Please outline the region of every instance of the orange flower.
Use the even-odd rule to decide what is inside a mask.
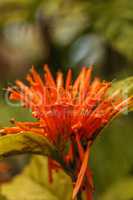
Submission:
[[[51,143],[56,146],[63,157],[66,164],[73,174],[74,189],[73,198],[74,199],[80,190],[85,189],[88,200],[92,199],[93,182],[92,178],[92,174],[88,164],[90,152],[90,148],[95,138],[99,133],[112,118],[124,110],[126,106],[130,107],[133,102],[133,98],[129,98],[125,100],[122,99],[118,91],[110,96],[108,95],[108,91],[111,86],[111,83],[99,80],[99,78],[95,78],[91,83],[91,77],[92,67],[89,68],[83,67],[77,79],[72,84],[72,73],[70,69],[68,71],[65,82],[61,72],[57,72],[56,82],[54,79],[49,70],[47,65],[44,66],[44,78],[40,78],[39,74],[35,70],[32,66],[31,73],[27,75],[27,81],[29,82],[29,86],[27,86],[19,80],[16,81],[16,88],[9,88],[11,100],[20,101],[24,107],[31,109],[33,117],[37,118],[37,122],[16,122],[14,127],[2,129],[6,134],[17,133],[28,131],[32,132],[36,134],[40,134],[48,138]],[[49,160],[49,171],[51,172],[53,168],[56,169],[60,168],[59,164]],[[66,152],[66,147],[69,143],[69,148]]]

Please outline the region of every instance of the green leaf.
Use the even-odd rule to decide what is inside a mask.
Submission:
[[[94,177],[94,182],[96,186],[96,191],[94,191],[100,195],[101,197],[101,193],[105,192],[114,182],[118,182],[122,177],[124,177],[131,172],[132,172],[133,164],[133,147],[132,149],[133,143],[133,136],[132,132],[133,128],[132,121],[132,113],[127,114],[129,115],[123,115],[112,121],[112,123],[105,129],[103,131],[99,139],[97,138],[94,145],[93,144],[91,155],[91,160],[93,172],[95,176]]]
[[[9,200],[27,200],[25,199],[34,200],[48,200],[46,199],[53,200],[57,200],[56,197],[48,192],[47,189],[46,189],[42,187],[38,184],[34,182],[29,178],[24,176],[20,177],[18,177],[10,184],[5,185],[2,190],[3,194],[5,194]]]
[[[117,81],[114,82],[110,91],[112,93],[117,90],[120,90],[123,94],[124,95],[130,96],[133,95],[133,76],[129,77],[123,80]]]
[[[119,182],[115,184],[110,188],[108,190],[103,196],[101,199],[102,200],[116,200],[114,199],[123,200],[129,200],[133,199],[133,178],[124,178],[126,179],[122,180]]]
[[[27,132],[25,133],[17,134],[2,136],[0,138],[0,157],[6,157],[10,155],[24,154],[25,153],[40,154],[46,156],[48,156],[58,161],[59,160],[58,155],[58,153],[55,147],[44,137],[33,133]]]
[[[5,196],[0,193],[0,200],[8,200]]]
[[[117,81],[115,81],[112,85],[111,89],[109,90],[109,94],[111,94],[115,92],[115,91],[119,91],[120,92],[120,96],[124,99],[123,100],[128,98],[129,97],[133,96],[133,76],[132,76],[130,77],[129,77],[123,80]],[[132,111],[133,110],[133,106],[129,106],[131,107],[127,110],[129,111]]]
[[[49,190],[59,198],[56,199],[67,199],[69,200],[71,196],[72,192],[72,183],[70,178],[63,170],[59,170],[58,172],[53,173],[53,183],[51,184],[49,184],[48,177],[48,172],[47,168],[48,164],[47,163],[47,159],[43,159],[45,158],[41,156],[34,156],[29,166],[25,169],[24,174],[28,176],[33,180],[41,185]],[[65,193],[65,197],[63,196]],[[43,178],[40,178],[41,177]]]
[[[5,195],[8,199],[9,200],[27,200],[25,199],[32,200],[70,200],[72,195],[72,183],[70,179],[63,171],[55,172],[54,175],[53,183],[51,185],[48,181],[48,180],[47,159],[42,156],[34,156],[30,164],[26,168],[23,173],[23,174],[17,177],[10,183],[3,185],[1,189],[3,195]]]

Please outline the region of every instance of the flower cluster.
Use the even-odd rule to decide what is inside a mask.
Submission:
[[[91,200],[94,187],[93,184],[92,174],[88,162],[90,154],[90,148],[95,138],[100,132],[110,121],[114,117],[125,110],[125,108],[130,107],[133,102],[133,98],[131,97],[124,100],[119,94],[119,90],[109,96],[108,90],[112,86],[110,82],[101,81],[98,77],[91,81],[92,67],[87,68],[83,67],[79,75],[76,80],[72,83],[72,72],[69,68],[65,81],[61,72],[58,72],[55,81],[47,65],[44,65],[44,75],[41,79],[41,77],[32,66],[31,72],[27,75],[28,86],[18,80],[16,82],[16,88],[9,88],[11,100],[20,101],[23,105],[25,107],[32,110],[33,117],[37,118],[37,122],[14,122],[14,127],[4,128],[3,132],[7,134],[22,133],[27,131],[42,135],[48,139],[59,151],[63,159],[65,164],[70,171],[74,185],[73,200],[79,192],[84,189],[87,195],[87,199]],[[52,178],[51,174],[53,169],[59,169],[61,166],[57,163],[49,158],[49,172],[50,182]]]

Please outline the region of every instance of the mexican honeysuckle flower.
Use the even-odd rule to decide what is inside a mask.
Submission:
[[[10,94],[9,98],[16,101],[20,101],[23,106],[31,110],[33,117],[37,118],[36,122],[20,122],[14,121],[14,127],[7,127],[2,130],[4,134],[14,134],[26,132],[30,132],[44,136],[57,148],[62,157],[65,164],[70,172],[73,183],[73,200],[84,190],[86,193],[87,200],[92,200],[92,196],[94,188],[92,174],[88,163],[90,155],[90,148],[96,137],[105,126],[109,123],[111,119],[115,117],[133,104],[133,98],[130,97],[123,100],[118,90],[109,95],[109,90],[111,87],[111,83],[103,81],[96,77],[92,82],[91,79],[92,67],[87,68],[83,67],[80,73],[75,81],[72,81],[72,72],[69,68],[65,81],[64,80],[63,73],[58,72],[56,78],[54,79],[47,65],[44,65],[44,73],[42,79],[33,66],[26,78],[28,82],[27,85],[17,79],[16,83],[16,87],[9,88]],[[54,169],[60,169],[61,165],[48,157],[49,180],[52,181],[52,173]]]

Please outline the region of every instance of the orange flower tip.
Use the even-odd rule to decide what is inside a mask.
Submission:
[[[49,64],[44,64],[44,69],[45,71],[49,70],[48,65]]]
[[[87,67],[85,66],[84,66],[87,71],[90,71],[90,75],[91,74],[94,67],[92,66],[94,65],[91,65]]]
[[[66,81],[66,90],[70,89],[72,77],[72,69],[69,68],[67,72]]]
[[[81,71],[83,71],[87,69],[86,65],[83,65],[81,69]]]
[[[43,68],[45,70],[43,71],[47,73],[51,76],[52,76],[51,72],[49,68],[48,64],[45,64]]]
[[[20,80],[17,79],[15,82],[16,84],[20,83]]]
[[[108,122],[108,120],[106,119],[102,119],[102,123],[105,124],[109,123]]]
[[[57,88],[62,88],[64,83],[63,82],[63,75],[61,71],[58,71],[57,74],[57,78],[56,82],[57,84]]]
[[[35,70],[35,68],[33,64],[31,70],[31,71]]]
[[[12,92],[12,88],[8,86],[9,87],[5,88],[3,89],[10,92],[11,90]]]
[[[5,134],[5,129],[1,129],[0,132],[0,134]]]
[[[5,90],[8,92],[9,96],[11,95],[15,88],[9,87]]]
[[[15,101],[20,100],[20,96],[21,96],[19,92],[15,91],[11,91],[9,94],[9,99],[12,100],[17,100]]]
[[[36,111],[33,111],[32,114],[33,117],[37,117],[37,115],[38,115]]]
[[[73,132],[75,130],[81,129],[80,128],[82,127],[82,123],[80,122],[79,122],[73,126],[72,127]]]
[[[89,67],[90,70],[91,68],[91,71],[94,67],[94,65],[92,63]]]

